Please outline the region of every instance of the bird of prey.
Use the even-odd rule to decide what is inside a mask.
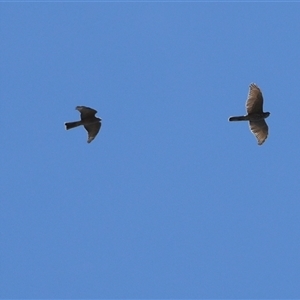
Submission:
[[[256,84],[252,83],[249,87],[249,92],[248,97],[246,103],[246,107],[247,115],[243,116],[238,116],[230,117],[228,121],[249,121],[250,129],[257,139],[258,145],[262,145],[267,138],[268,134],[268,127],[264,119],[270,115],[270,112],[263,112],[263,98],[262,93],[260,89]]]
[[[89,143],[95,138],[99,131],[101,126],[101,123],[102,119],[95,116],[97,112],[97,111],[91,108],[84,106],[77,106],[76,109],[80,112],[81,116],[81,120],[79,121],[73,122],[69,122],[65,123],[66,130],[82,125],[84,126],[88,133],[88,138],[87,142]]]

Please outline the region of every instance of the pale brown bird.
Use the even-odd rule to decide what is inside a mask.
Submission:
[[[80,112],[81,116],[81,120],[79,121],[73,122],[69,122],[65,123],[66,130],[82,125],[84,126],[88,133],[88,138],[87,142],[89,143],[95,138],[99,131],[101,127],[101,123],[102,119],[95,116],[97,112],[97,111],[91,108],[84,106],[77,106],[76,109]]]
[[[256,84],[252,83],[249,87],[249,92],[248,97],[246,103],[246,107],[247,115],[241,116],[230,117],[228,121],[249,121],[249,125],[252,132],[256,137],[258,142],[258,145],[262,145],[267,138],[268,134],[268,127],[264,119],[270,115],[270,112],[263,112],[263,98],[262,93],[260,89]]]

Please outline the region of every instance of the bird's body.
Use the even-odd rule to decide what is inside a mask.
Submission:
[[[252,132],[256,137],[259,145],[262,145],[266,139],[268,135],[268,127],[265,120],[270,114],[269,112],[263,112],[263,98],[262,93],[258,86],[252,83],[249,88],[249,92],[246,104],[247,115],[243,116],[238,116],[230,117],[228,121],[249,121],[249,125]]]
[[[70,129],[83,125],[87,131],[88,133],[88,138],[87,142],[89,143],[95,138],[99,131],[101,127],[101,118],[96,117],[95,115],[97,111],[91,108],[84,106],[77,106],[76,109],[77,110],[81,113],[81,119],[80,121],[70,122],[65,123],[66,130]]]
[[[241,116],[230,117],[229,120],[230,121],[256,121],[263,120],[269,116],[270,114],[271,113],[267,112],[262,114],[256,113],[258,114],[254,113],[249,115]]]

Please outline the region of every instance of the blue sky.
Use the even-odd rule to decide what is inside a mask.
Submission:
[[[299,3],[224,3],[190,2],[154,3],[116,2],[8,3],[0,3],[1,68],[1,198],[0,297],[6,298],[299,298],[300,254],[300,167],[299,152],[300,104],[299,91],[300,49]],[[262,146],[258,146],[246,123],[228,123],[228,116],[244,114],[248,87],[253,81],[263,90],[265,110],[272,112],[267,121],[270,129],[268,139]],[[103,121],[100,133],[90,145],[86,143],[87,137],[83,127],[65,131],[64,122],[78,120],[77,104],[95,108]]]

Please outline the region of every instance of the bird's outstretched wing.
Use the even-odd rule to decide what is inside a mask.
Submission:
[[[264,121],[266,120],[260,120],[258,121],[249,121],[249,123],[250,129],[255,136],[256,136],[258,143],[258,145],[262,145],[267,138],[268,134],[268,127],[266,122]]]
[[[262,93],[258,86],[253,83],[251,85],[250,83],[248,97],[246,103],[246,110],[248,114],[257,113],[262,113],[263,111],[263,98]]]
[[[81,113],[81,117],[82,119],[95,116],[95,115],[97,112],[97,111],[89,107],[83,106],[77,106],[76,109],[77,110]]]
[[[101,127],[101,122],[97,122],[92,124],[86,125],[84,125],[84,126],[88,133],[88,138],[87,142],[90,143],[97,135]]]

